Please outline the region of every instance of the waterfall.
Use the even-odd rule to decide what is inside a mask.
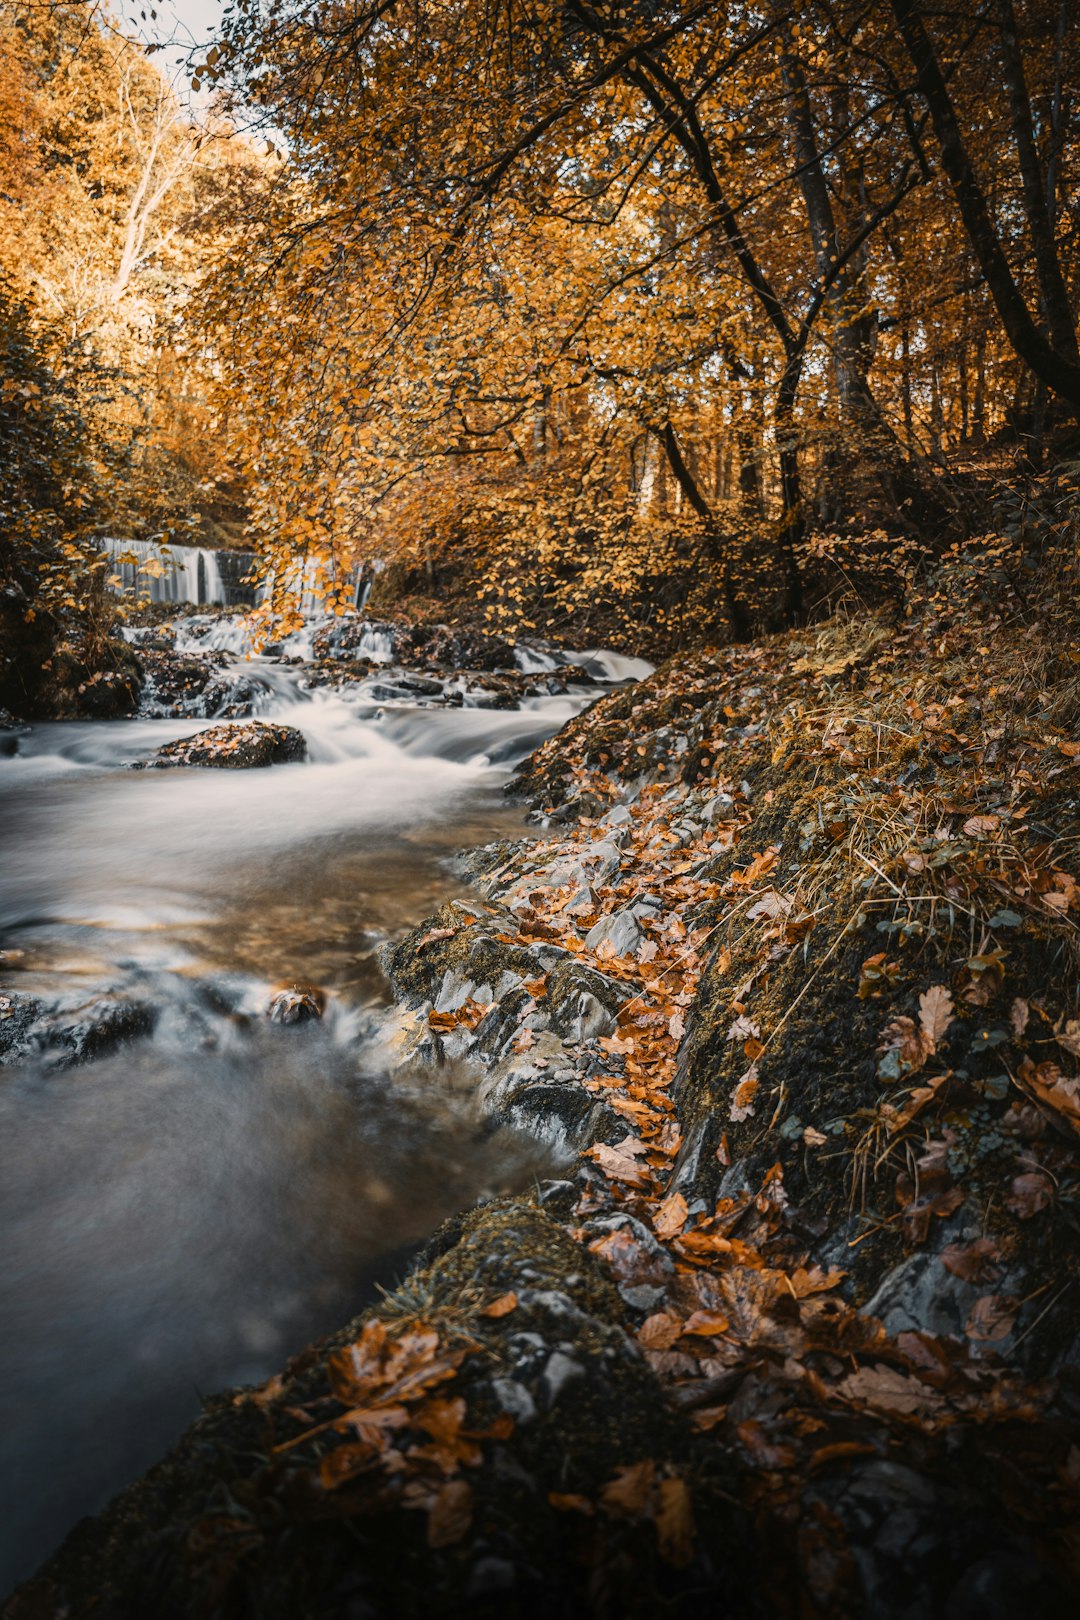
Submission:
[[[126,540],[111,537],[100,540],[102,551],[113,562],[109,577],[119,581],[115,588],[155,603],[185,603],[193,605],[253,606],[264,600],[273,581],[255,586],[244,582],[257,560],[253,552],[229,549],[220,550],[145,540]],[[298,600],[298,609],[306,618],[324,611],[324,591],[317,587],[319,564],[313,559],[290,567],[283,580]],[[378,560],[359,567],[349,577],[357,610],[364,608],[374,576],[383,566]]]
[[[176,544],[167,546],[155,541],[108,538],[101,541],[102,551],[112,561],[111,578],[118,580],[117,590],[133,592],[156,603],[187,603],[195,605],[254,605],[256,598],[255,588],[243,583],[255,560],[252,552],[224,551]]]

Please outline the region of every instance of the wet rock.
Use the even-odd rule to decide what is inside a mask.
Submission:
[[[145,765],[155,768],[188,766],[233,769],[260,768],[275,764],[302,761],[306,756],[306,743],[302,733],[293,727],[258,721],[249,721],[215,726],[191,736],[161,747]]]
[[[267,1008],[267,1016],[272,1022],[290,1025],[321,1019],[326,1007],[326,994],[320,987],[295,983],[276,987]]]
[[[152,718],[184,713],[203,717],[215,712],[208,707],[206,693],[217,674],[221,655],[196,656],[176,653],[170,645],[140,644],[139,655],[143,671],[144,683],[141,711]]]
[[[404,662],[420,661],[446,668],[489,671],[515,669],[513,647],[501,638],[463,627],[439,625],[415,625],[401,630],[395,644],[395,655]]]
[[[580,1042],[611,1033],[615,1026],[618,1009],[630,994],[629,989],[620,982],[573,958],[566,958],[555,965],[548,973],[548,997],[550,1026],[567,1041]]]
[[[737,807],[733,798],[725,793],[720,793],[707,800],[702,807],[702,817],[710,825],[735,820],[737,813]]]
[[[632,815],[628,805],[620,804],[612,808],[600,821],[601,826],[611,828],[627,827],[632,824]]]
[[[38,1056],[51,1068],[64,1068],[95,1059],[123,1042],[152,1033],[158,1012],[147,1003],[112,995],[100,995],[74,1007],[51,1007],[34,997],[3,991],[0,995],[0,1063],[8,1065]]]
[[[138,706],[140,685],[137,673],[132,669],[113,669],[96,672],[88,677],[77,686],[77,700],[80,713],[92,718],[117,718],[133,714]]]
[[[17,992],[0,991],[0,1064],[16,1063],[33,1048],[31,1033],[42,1012],[41,1003],[35,998]]]
[[[627,908],[600,918],[585,937],[585,944],[591,951],[597,951],[603,946],[609,946],[616,956],[631,955],[636,951],[644,936],[636,914],[637,907]]]
[[[18,753],[20,737],[29,733],[30,727],[19,721],[7,708],[0,708],[0,757],[13,757]]]

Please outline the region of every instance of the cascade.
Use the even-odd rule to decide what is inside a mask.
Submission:
[[[120,582],[116,589],[134,592],[152,602],[189,603],[195,605],[254,605],[256,590],[243,582],[254,562],[253,553],[238,551],[225,551],[175,544],[167,547],[156,541],[110,538],[101,540],[102,551],[112,560],[112,577]]]

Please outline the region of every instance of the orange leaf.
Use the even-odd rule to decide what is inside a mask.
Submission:
[[[680,1232],[688,1216],[688,1207],[685,1198],[676,1191],[663,1200],[657,1207],[652,1218],[653,1229],[661,1238],[668,1239]]]
[[[548,1498],[550,1505],[558,1511],[569,1512],[579,1512],[591,1516],[595,1511],[593,1503],[586,1497],[581,1494],[550,1492]]]
[[[500,1318],[515,1310],[519,1301],[516,1292],[510,1291],[500,1296],[481,1309],[479,1314],[488,1318]]]
[[[709,1337],[723,1333],[729,1328],[729,1321],[727,1317],[718,1312],[710,1310],[698,1310],[693,1312],[684,1325],[682,1332],[686,1335]]]
[[[620,1469],[611,1481],[603,1487],[600,1497],[601,1504],[608,1512],[635,1517],[645,1514],[652,1494],[655,1475],[655,1463],[651,1458]]]
[[[670,1349],[677,1340],[683,1330],[681,1321],[676,1317],[666,1312],[659,1312],[648,1317],[638,1331],[637,1338],[643,1348],[651,1350],[662,1351]]]
[[[659,1502],[656,1519],[661,1556],[675,1568],[685,1568],[693,1561],[695,1530],[690,1490],[681,1478],[673,1477],[661,1480],[659,1488]]]

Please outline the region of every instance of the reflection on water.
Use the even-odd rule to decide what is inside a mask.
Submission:
[[[40,726],[0,768],[0,942],[17,971],[3,971],[4,986],[64,1009],[106,990],[145,1002],[156,1017],[155,1032],[76,1068],[58,1069],[45,1055],[0,1071],[0,1478],[0,1590],[30,1572],[70,1525],[157,1458],[198,1408],[199,1393],[270,1375],[290,1352],[354,1314],[406,1250],[449,1213],[488,1192],[525,1184],[545,1167],[535,1146],[490,1130],[436,1080],[413,1091],[366,1067],[364,1030],[383,991],[375,954],[380,939],[418,919],[461,884],[439,863],[454,847],[523,831],[497,794],[507,760],[521,755],[580,706],[579,700],[547,699],[521,711],[386,709],[322,692],[305,695],[293,673],[267,666],[265,711],[304,729],[312,762],[260,771],[133,771],[123,767],[199,723],[167,720]],[[283,1029],[262,1016],[271,985],[280,978],[318,981],[331,993],[324,1023]]]

